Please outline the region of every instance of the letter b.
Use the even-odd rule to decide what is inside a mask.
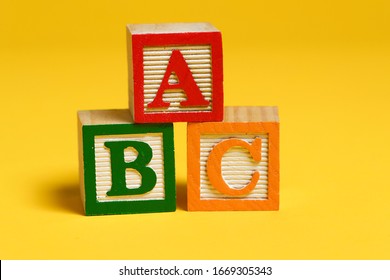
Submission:
[[[146,166],[151,160],[153,156],[153,152],[151,148],[147,143],[136,141],[120,141],[116,142],[105,142],[105,146],[110,149],[111,161],[112,185],[111,190],[107,192],[107,196],[134,195],[147,193],[153,189],[157,180],[156,174],[152,168]],[[126,187],[126,169],[130,169],[129,168],[137,170],[141,176],[141,187],[134,189],[130,189]],[[125,149],[130,147],[133,148],[138,152],[138,156],[133,162],[125,162]]]

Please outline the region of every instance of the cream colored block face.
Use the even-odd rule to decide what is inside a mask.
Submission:
[[[165,200],[164,175],[164,163],[163,152],[162,133],[149,133],[140,135],[133,134],[129,135],[113,135],[95,136],[94,141],[96,164],[96,184],[97,198],[98,202],[116,201],[156,200]],[[138,141],[146,143],[152,148],[153,156],[150,162],[147,166],[153,169],[157,176],[157,182],[154,188],[149,192],[144,194],[127,196],[107,196],[107,192],[112,188],[110,149],[104,146],[107,141],[112,141],[116,142],[121,141]],[[141,183],[141,176],[136,170],[128,168],[130,169],[126,169],[126,187],[130,189],[135,189],[140,187]],[[138,154],[136,150],[132,148],[125,149],[125,162],[132,162],[137,158]]]
[[[212,70],[211,49],[211,45],[195,45],[193,46],[175,46],[153,47],[144,47],[143,51],[144,83],[144,113],[174,111],[212,111]],[[181,107],[180,102],[187,100],[187,96],[185,92],[179,89],[175,90],[174,89],[165,91],[163,95],[163,101],[171,104],[168,108],[148,108],[147,105],[151,103],[156,97],[157,92],[162,82],[169,60],[174,49],[181,52],[191,72],[193,77],[205,100],[211,103],[205,107]],[[177,75],[172,74],[169,80],[170,84],[178,83]]]
[[[200,142],[200,200],[215,199],[235,199],[264,200],[268,198],[268,134],[262,134],[228,135],[201,135]],[[255,162],[247,149],[240,147],[234,147],[230,149],[223,155],[221,164],[222,170],[222,176],[227,185],[233,189],[238,190],[243,188],[249,184],[255,171],[259,171],[260,177],[253,191],[246,195],[235,196],[222,194],[212,186],[208,178],[206,164],[211,151],[219,143],[224,140],[233,138],[239,139],[251,144],[255,138],[261,138],[261,162]]]

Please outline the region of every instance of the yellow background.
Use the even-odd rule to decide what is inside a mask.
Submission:
[[[187,1],[75,1],[18,1],[2,0],[0,6],[0,82],[1,104],[0,259],[390,259],[390,253],[390,81],[390,2],[386,0],[348,1],[213,1],[209,0]],[[171,213],[92,217],[84,217],[78,187],[78,174],[76,110],[127,108],[127,78],[125,24],[131,23],[180,22],[209,21],[223,32],[225,105],[279,105],[281,124],[281,209],[277,212],[187,212],[185,195],[186,175],[186,124],[175,124],[176,163],[178,195],[178,211]]]

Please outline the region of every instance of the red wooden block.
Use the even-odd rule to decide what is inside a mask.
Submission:
[[[171,24],[136,24],[127,26],[129,78],[129,106],[135,123],[187,122],[214,121],[223,121],[223,76],[222,53],[222,41],[220,31],[208,23],[173,23]]]

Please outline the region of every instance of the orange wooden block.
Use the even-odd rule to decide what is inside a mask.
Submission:
[[[279,210],[279,120],[277,107],[225,107],[224,122],[189,123],[187,128],[188,170],[188,211],[235,210]]]

